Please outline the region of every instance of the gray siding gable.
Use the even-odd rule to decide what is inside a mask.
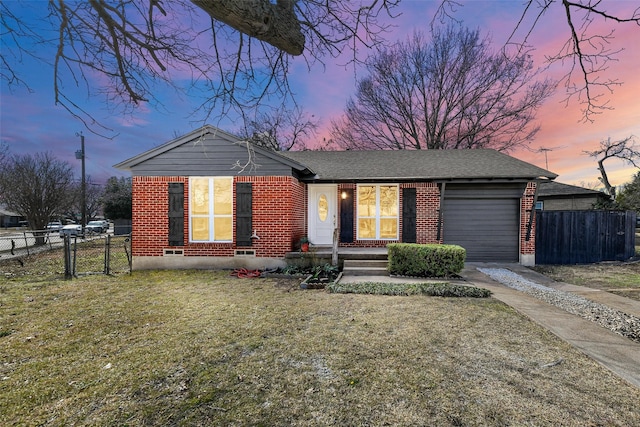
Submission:
[[[267,176],[288,176],[300,173],[309,173],[305,166],[281,156],[274,152],[251,145],[249,150],[247,144],[238,137],[208,125],[190,133],[145,152],[115,165],[118,169],[131,171],[134,176],[230,176],[234,175]],[[252,164],[242,168],[249,161],[250,155],[253,159]]]

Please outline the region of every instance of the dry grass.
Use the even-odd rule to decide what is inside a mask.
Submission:
[[[640,300],[640,262],[626,263],[610,262],[612,263],[603,263],[582,265],[544,266],[538,266],[533,269],[546,275],[554,280],[572,284],[591,288],[604,290],[633,299]]]
[[[507,306],[491,298],[483,299],[358,295],[299,290],[295,282],[271,279],[231,279],[225,272],[177,271],[169,272],[136,272],[130,276],[89,276],[67,282],[45,276],[15,276],[0,283],[0,425],[226,425],[305,426],[314,425],[562,425],[567,426],[640,425],[640,392]]]

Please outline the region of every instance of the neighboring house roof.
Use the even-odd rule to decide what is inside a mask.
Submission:
[[[459,150],[414,150],[378,151],[289,151],[278,154],[305,165],[316,174],[315,180],[405,180],[420,179],[437,180],[458,179],[471,180],[516,179],[529,180],[541,178],[554,179],[557,175],[544,169],[491,149],[464,149]]]
[[[538,198],[555,198],[578,197],[608,197],[604,192],[585,188],[553,181],[554,182],[542,182],[538,190]]]
[[[17,213],[9,210],[4,205],[0,205],[0,216],[18,217],[22,216]]]

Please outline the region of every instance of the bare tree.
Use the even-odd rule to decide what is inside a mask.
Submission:
[[[616,193],[616,189],[611,184],[605,169],[604,162],[609,159],[616,158],[620,159],[628,164],[636,167],[640,167],[640,149],[636,147],[636,140],[633,135],[617,141],[613,141],[609,138],[600,142],[600,149],[591,151],[584,150],[583,152],[588,155],[597,159],[598,165],[598,169],[601,175],[600,179],[605,188],[606,193],[615,199]]]
[[[17,66],[23,55],[30,55],[30,45],[50,45],[55,53],[49,60],[53,63],[55,102],[83,121],[86,126],[95,131],[98,124],[77,98],[72,97],[73,86],[83,86],[88,93],[101,92],[109,103],[125,112],[141,103],[160,103],[155,96],[156,81],[175,86],[177,72],[189,73],[190,79],[186,86],[176,87],[180,92],[192,88],[207,94],[200,108],[209,114],[223,115],[233,111],[246,111],[275,98],[284,105],[293,101],[294,96],[288,82],[288,70],[295,55],[303,55],[309,67],[351,47],[354,61],[358,61],[357,46],[371,47],[383,42],[382,34],[387,27],[380,18],[385,14],[389,15],[400,0],[364,0],[355,4],[351,2],[327,2],[319,0],[280,0],[276,3],[266,0],[174,0],[165,2],[138,0],[94,0],[82,1],[50,0],[48,16],[43,16],[43,21],[49,20],[50,32],[45,35],[23,24],[20,8],[34,7],[28,3],[0,2],[0,22],[6,47],[0,52],[2,65],[1,78],[11,85],[29,85],[20,75]],[[211,17],[203,20],[203,10]]]
[[[9,156],[9,147],[7,142],[5,141],[0,141],[0,167],[1,169],[4,163],[4,162],[8,160]]]
[[[407,42],[382,50],[367,63],[369,76],[358,81],[355,99],[348,100],[343,121],[333,123],[332,134],[335,140],[350,149],[433,149],[456,148],[491,148],[507,150],[531,141],[539,128],[533,124],[536,110],[552,92],[555,84],[548,80],[536,81],[537,74],[528,55],[511,55],[505,50],[492,53],[489,39],[481,37],[479,32],[451,25],[443,29],[435,29],[430,43],[426,42],[422,33],[416,33]]]
[[[530,49],[530,39],[539,25],[545,21],[545,14],[561,15],[565,17],[566,41],[557,52],[546,54],[547,60],[551,63],[561,63],[565,70],[565,74],[561,80],[565,89],[567,103],[576,98],[582,107],[583,121],[593,121],[596,115],[613,108],[608,103],[607,96],[618,86],[622,84],[621,80],[607,74],[611,61],[616,61],[621,49],[611,48],[615,35],[615,26],[623,24],[640,26],[640,6],[631,2],[606,2],[599,0],[528,0],[524,2],[522,12],[506,44],[513,45],[522,51]],[[455,19],[456,11],[464,4],[456,0],[442,0],[437,17],[443,20]],[[609,24],[608,30],[594,30],[599,24]]]
[[[13,155],[0,171],[0,197],[5,205],[10,209],[25,217],[33,230],[43,230],[52,217],[67,211],[73,200],[73,171],[71,166],[66,162],[57,159],[48,152],[31,155]],[[43,243],[42,238],[38,243]]]
[[[86,192],[85,196],[87,221],[93,220],[102,213],[102,202],[105,191],[104,186],[98,183],[93,182],[90,176],[86,176]],[[66,217],[73,218],[76,222],[81,223],[82,215],[81,216],[83,199],[82,196],[81,183],[77,182],[73,184],[72,193],[72,205],[68,207],[70,210],[66,213]]]
[[[295,148],[300,149],[304,148],[315,134],[318,126],[318,122],[313,115],[310,116],[303,111],[301,107],[296,107],[292,110],[279,109],[258,115],[253,119],[246,119],[244,128],[238,134],[253,144],[276,151],[287,151]]]

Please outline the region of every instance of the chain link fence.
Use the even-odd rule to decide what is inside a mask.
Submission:
[[[130,236],[120,236],[106,235],[88,239],[65,236],[64,241],[63,248],[65,263],[65,278],[69,278],[82,274],[110,274],[127,272],[131,272],[130,240]]]
[[[59,232],[51,232],[40,230],[4,230],[0,235],[0,272],[9,273],[17,268],[19,270],[37,267],[40,273],[47,273],[42,269],[48,269],[51,274],[63,273],[66,278],[89,274],[114,274],[131,272],[131,240],[129,234],[124,235],[102,234],[93,233],[82,236],[61,236]]]
[[[14,230],[4,230],[0,236],[0,259],[12,256],[29,256],[40,252],[62,247],[63,240],[57,231],[43,230],[29,230],[18,229]]]

